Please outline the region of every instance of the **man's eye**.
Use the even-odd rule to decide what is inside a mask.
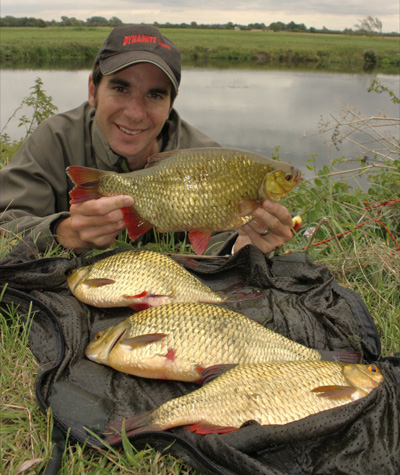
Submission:
[[[126,92],[126,88],[121,86],[115,86],[114,89],[117,92],[123,93]]]

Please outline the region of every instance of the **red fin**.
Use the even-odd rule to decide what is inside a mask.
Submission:
[[[238,366],[235,364],[221,364],[217,365],[214,365],[204,369],[200,374],[202,379],[205,385],[222,374],[236,366]]]
[[[351,398],[351,395],[355,392],[355,388],[347,386],[329,385],[331,386],[323,386],[317,387],[311,390],[313,392],[319,392],[318,396],[327,398],[332,399],[336,399]]]
[[[185,430],[196,433],[206,435],[204,434],[219,433],[227,433],[235,431],[239,428],[235,427],[226,427],[209,424],[198,422],[200,423],[193,424],[189,426],[185,427]]]
[[[139,312],[147,309],[151,307],[150,306],[148,303],[133,303],[128,306],[128,307],[137,312]]]
[[[123,344],[131,346],[132,348],[149,344],[160,340],[166,337],[167,335],[168,334],[159,333],[155,333],[153,334],[149,334],[141,335],[130,338],[125,338],[120,341]]]
[[[263,291],[258,289],[254,291],[246,292],[242,289],[236,289],[230,292],[230,296],[227,296],[227,292],[226,291],[222,291],[225,296],[226,294],[226,298],[223,302],[239,302],[248,300],[252,300],[260,297],[264,295]]]
[[[238,216],[241,217],[246,216],[252,214],[255,210],[256,209],[260,207],[262,203],[260,201],[254,200],[240,200],[238,204]]]
[[[129,236],[132,241],[135,240],[146,232],[154,226],[152,224],[142,219],[133,208],[127,207],[121,209],[125,224],[126,224]]]
[[[144,291],[139,294],[133,295],[134,296],[128,295],[123,295],[124,298],[128,298],[131,299],[129,298],[135,299],[143,297],[147,295],[147,291]]]
[[[164,356],[168,359],[172,361],[176,360],[175,359],[175,350],[171,348],[172,349],[168,349],[168,351],[166,355]]]
[[[101,286],[107,285],[114,284],[116,280],[104,278],[98,278],[96,279],[89,279],[84,281],[84,284],[87,285],[94,287],[103,287]]]
[[[211,232],[198,231],[194,230],[189,232],[189,239],[192,245],[195,252],[195,253],[200,255],[203,254],[206,249],[210,239],[212,232],[210,231]]]
[[[91,168],[78,166],[69,166],[66,170],[68,175],[75,184],[75,188],[70,192],[71,204],[74,204],[94,199],[98,199],[102,196],[98,190],[99,180],[104,173],[103,171]]]

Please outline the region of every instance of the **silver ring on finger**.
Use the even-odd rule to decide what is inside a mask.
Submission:
[[[268,228],[266,229],[261,233],[259,234],[264,237],[268,235],[270,231],[269,230]]]

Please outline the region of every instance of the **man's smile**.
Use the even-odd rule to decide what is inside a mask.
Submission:
[[[122,132],[123,132],[129,135],[136,135],[142,132],[142,130],[130,130],[125,128],[125,127],[116,125]]]

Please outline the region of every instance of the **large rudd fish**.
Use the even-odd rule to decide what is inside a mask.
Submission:
[[[147,166],[141,170],[122,174],[75,166],[67,167],[67,173],[77,186],[70,193],[72,204],[105,196],[111,196],[123,194],[132,196],[135,200],[134,207],[122,209],[130,238],[134,240],[155,226],[159,232],[189,231],[189,239],[196,253],[202,254],[206,248],[212,232],[230,230],[241,226],[252,220],[252,213],[266,199],[279,200],[297,185],[301,180],[300,172],[288,163],[281,162],[245,151],[220,148],[196,148],[160,153],[149,158]]]
[[[214,291],[193,276],[189,272],[167,255],[158,252],[142,249],[131,249],[101,259],[93,264],[72,270],[67,278],[68,285],[73,295],[81,301],[92,306],[105,308],[121,306],[127,306],[136,310],[142,310],[146,308],[173,302],[196,302],[219,303],[226,301],[227,297]]]
[[[197,303],[171,303],[171,304],[150,308],[135,314],[125,320],[98,333],[85,350],[87,358],[101,364],[107,365],[119,371],[144,378],[164,379],[194,382],[201,382],[201,370],[214,365],[291,360],[318,360],[322,358],[337,359],[350,362],[359,361],[359,354],[350,352],[322,352],[306,347],[264,327],[250,318],[221,306]]]
[[[383,382],[384,378],[377,365],[342,364],[337,362],[317,361],[289,361],[277,363],[259,363],[238,365],[215,378],[200,388],[188,394],[168,401],[157,408],[142,414],[108,426],[107,435],[112,439],[120,439],[115,434],[120,432],[124,424],[127,435],[152,430],[162,431],[170,428],[186,425],[188,430],[202,434],[231,432],[237,429],[246,421],[253,420],[263,425],[281,425],[302,419],[313,414],[340,406],[364,397]],[[218,370],[211,369],[211,373],[218,375]]]

